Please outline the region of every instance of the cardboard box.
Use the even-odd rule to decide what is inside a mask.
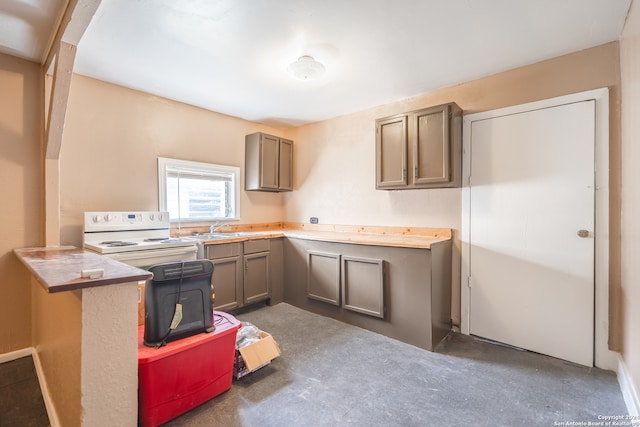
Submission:
[[[282,353],[277,343],[270,334],[260,331],[260,340],[236,350],[234,369],[234,378],[239,379],[267,365]]]

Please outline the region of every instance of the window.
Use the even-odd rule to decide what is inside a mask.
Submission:
[[[158,158],[159,200],[160,210],[169,212],[172,221],[189,222],[207,222],[221,220],[239,219],[239,167],[234,167],[165,158]]]

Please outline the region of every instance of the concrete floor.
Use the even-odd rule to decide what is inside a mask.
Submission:
[[[546,356],[493,344],[455,333],[432,353],[365,330],[307,312],[284,303],[239,315],[238,319],[249,322],[272,334],[281,347],[282,355],[265,368],[234,382],[230,390],[166,424],[172,426],[346,426],[550,426],[566,423],[599,422],[598,415],[621,415],[627,413],[615,374],[595,368],[586,368]]]
[[[273,335],[281,347],[282,355],[266,367],[234,382],[230,390],[174,420],[166,426],[308,426],[546,426],[597,423],[600,415],[622,415],[627,413],[615,374],[595,368],[586,368],[546,356],[493,344],[455,333],[432,353],[365,330],[307,312],[284,303],[238,315],[238,319],[250,322]],[[31,356],[0,364],[0,426],[49,426]]]
[[[50,425],[32,357],[28,356],[0,364],[0,427],[44,427]]]

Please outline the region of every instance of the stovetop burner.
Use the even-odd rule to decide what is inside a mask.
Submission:
[[[169,238],[161,241],[160,243],[178,243],[186,241],[180,238]]]
[[[135,242],[123,241],[105,241],[98,244],[103,245],[107,247],[116,247],[131,246],[139,244]]]
[[[162,237],[159,237],[155,238],[148,238],[144,239],[144,242],[150,242],[169,243],[178,243],[183,242],[185,241],[180,238]]]

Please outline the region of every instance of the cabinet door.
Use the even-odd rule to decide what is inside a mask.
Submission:
[[[243,301],[242,286],[242,260],[240,256],[217,259],[214,262],[214,270],[212,278],[212,282],[214,287],[215,298],[214,307],[217,310],[227,310],[242,306]]]
[[[246,304],[269,298],[269,252],[263,252],[248,255],[244,255],[244,302]]]
[[[340,302],[340,255],[330,253],[314,251],[307,251],[308,262],[307,277],[307,297],[334,305],[339,306]]]
[[[383,260],[362,258],[347,256],[342,256],[342,299],[344,308],[350,310],[380,318],[384,318],[384,279]]]
[[[412,117],[414,126],[413,147],[413,180],[415,185],[425,185],[445,183],[451,181],[450,138],[450,105],[445,105],[416,111]]]
[[[280,140],[276,137],[269,135],[263,134],[260,146],[260,188],[277,190],[278,186],[279,170],[278,172],[279,150],[279,146]]]
[[[382,119],[376,120],[376,188],[383,188],[404,187],[407,183],[407,115],[403,115]]]
[[[288,140],[280,139],[279,148],[279,179],[278,186],[280,190],[293,190],[293,142]]]

